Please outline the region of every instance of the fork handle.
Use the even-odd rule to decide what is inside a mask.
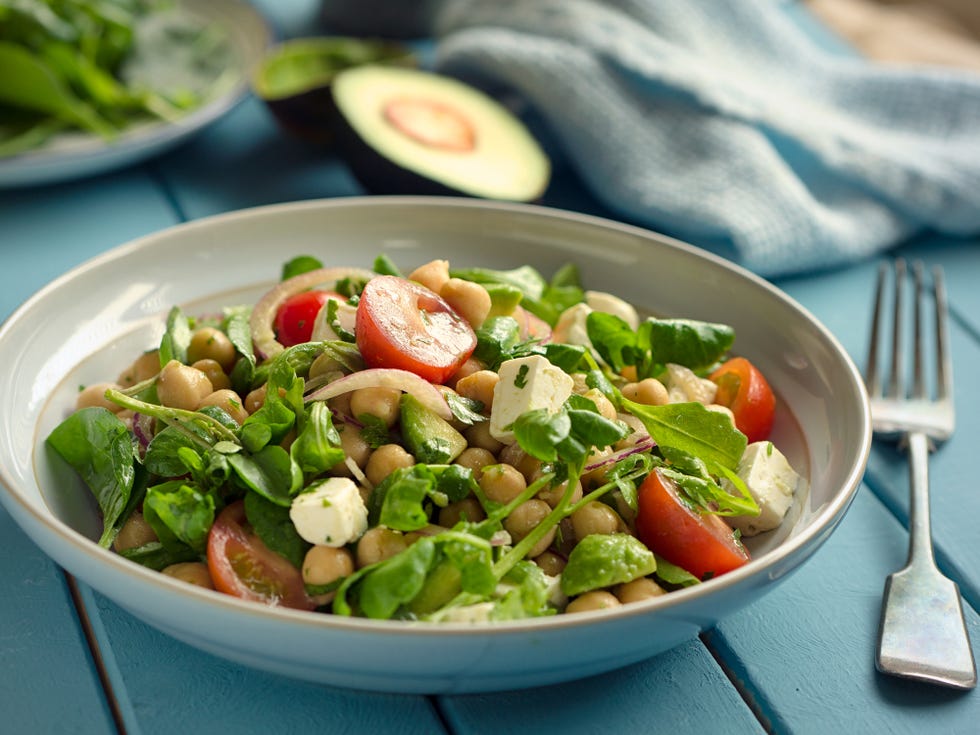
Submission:
[[[931,540],[929,486],[929,464],[930,441],[926,434],[921,432],[910,432],[907,437],[909,457],[910,505],[909,527],[911,536],[908,565],[935,565],[933,549]]]

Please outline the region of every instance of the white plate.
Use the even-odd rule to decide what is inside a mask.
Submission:
[[[217,655],[295,677],[350,687],[409,692],[487,691],[544,684],[597,673],[643,659],[681,643],[743,605],[754,602],[811,555],[839,523],[861,479],[871,437],[868,404],[860,376],[838,342],[798,304],[766,282],[714,256],[650,232],[596,218],[534,207],[455,199],[392,197],[316,201],[245,210],[169,229],[108,252],[66,274],[31,298],[0,327],[0,394],[0,478],[7,490],[0,499],[35,542],[66,569],[155,627]],[[313,253],[326,263],[368,266],[383,251],[406,269],[440,256],[459,266],[513,267],[530,263],[548,274],[565,262],[576,261],[589,288],[612,291],[653,312],[726,322],[736,327],[736,350],[752,359],[768,377],[781,401],[774,438],[807,480],[788,521],[778,531],[752,540],[753,562],[718,579],[653,600],[603,612],[476,626],[353,619],[266,607],[192,587],[134,564],[94,544],[100,525],[87,491],[45,452],[44,437],[72,408],[78,385],[113,378],[140,351],[157,343],[168,308],[179,303],[190,312],[252,300],[277,279],[283,261],[296,254]]]
[[[250,72],[272,42],[271,31],[267,23],[251,4],[242,0],[178,0],[177,4],[186,15],[202,22],[219,24],[227,33],[235,59],[235,77],[224,84],[216,96],[201,107],[175,122],[150,122],[133,127],[111,142],[96,135],[76,132],[66,132],[56,136],[41,148],[13,156],[0,158],[0,189],[59,182],[96,174],[133,164],[164,152],[184,141],[223,115],[244,98],[248,89]]]

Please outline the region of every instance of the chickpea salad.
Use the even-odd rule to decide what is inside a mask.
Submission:
[[[777,402],[763,374],[747,358],[733,354],[734,330],[727,325],[684,319],[641,318],[634,306],[612,294],[586,290],[571,263],[547,278],[529,265],[511,270],[452,267],[439,259],[405,273],[384,254],[369,269],[325,266],[312,256],[295,257],[283,266],[280,281],[253,305],[228,306],[219,314],[188,315],[174,306],[159,344],[137,357],[113,382],[81,387],[76,408],[47,438],[47,444],[78,473],[98,503],[104,527],[98,543],[135,562],[187,582],[263,604],[348,616],[440,622],[487,622],[610,608],[669,593],[735,570],[751,560],[741,538],[777,528],[792,504],[799,476],[769,439]]]

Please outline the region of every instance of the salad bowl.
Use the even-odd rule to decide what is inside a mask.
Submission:
[[[431,197],[369,197],[302,202],[244,210],[176,226],[109,251],[70,271],[31,297],[0,327],[0,351],[17,356],[0,366],[0,391],[6,397],[0,417],[0,500],[33,541],[66,570],[147,623],[184,642],[239,663],[306,680],[359,689],[418,693],[481,692],[543,685],[599,673],[642,660],[680,644],[773,589],[816,551],[840,523],[859,485],[870,446],[870,412],[860,375],[836,339],[801,306],[766,281],[714,255],[649,231],[593,217],[533,206]],[[44,440],[73,407],[78,387],[107,379],[161,337],[169,308],[177,303],[188,313],[207,313],[226,305],[253,303],[274,284],[286,259],[308,253],[328,264],[369,267],[382,252],[407,271],[434,258],[448,258],[454,267],[481,266],[504,269],[530,264],[547,274],[575,262],[587,288],[611,292],[652,314],[724,322],[736,329],[735,352],[749,358],[765,373],[779,401],[772,439],[803,478],[787,516],[779,528],[745,540],[753,560],[732,572],[654,599],[590,613],[491,623],[428,623],[350,618],[261,605],[192,586],[143,567],[97,545],[102,523],[94,500],[73,473],[53,455]]]

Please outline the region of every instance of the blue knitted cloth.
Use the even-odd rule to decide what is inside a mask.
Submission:
[[[888,248],[925,229],[962,236],[980,232],[980,76],[963,71],[880,65],[827,47],[792,17],[784,0],[448,0],[438,20],[435,68],[487,88],[508,90],[523,98],[542,120],[550,143],[570,162],[595,197],[622,219],[667,233],[730,258],[767,277],[849,264]]]

